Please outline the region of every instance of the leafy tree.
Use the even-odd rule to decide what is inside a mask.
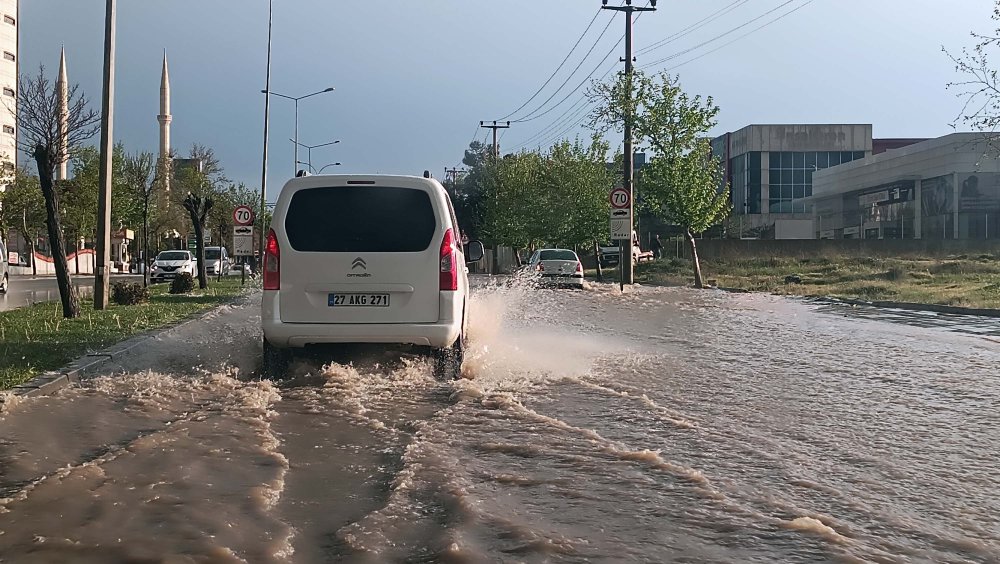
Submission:
[[[99,129],[99,114],[88,108],[86,98],[76,85],[69,87],[69,111],[64,115],[60,110],[58,89],[45,77],[44,67],[40,67],[38,75],[34,78],[21,76],[17,119],[24,151],[34,159],[39,177],[39,182],[46,204],[46,221],[63,309],[64,318],[74,318],[80,315],[79,298],[72,282],[66,258],[61,219],[62,208],[60,194],[55,184],[55,168],[78,148],[82,142],[96,134]],[[64,145],[61,141],[64,137],[67,141]]]
[[[146,152],[125,155],[123,166],[123,180],[127,186],[127,193],[131,202],[138,211],[141,218],[141,251],[143,279],[143,286],[148,286],[149,282],[150,249],[149,240],[149,229],[151,216],[154,220],[158,212],[155,203],[155,192],[158,185],[157,179],[153,177],[156,166],[152,153]]]
[[[730,210],[729,189],[724,183],[724,171],[718,159],[712,157],[706,133],[714,126],[719,110],[711,98],[691,97],[682,90],[677,79],[664,72],[652,77],[636,72],[630,77],[621,72],[614,81],[594,85],[589,94],[598,105],[591,117],[591,125],[599,131],[622,130],[627,110],[632,112],[633,133],[636,140],[651,147],[655,154],[639,181],[645,207],[661,217],[678,225],[684,232],[692,253],[695,287],[702,288],[703,282],[694,236],[725,219]]]
[[[41,191],[38,177],[30,174],[26,168],[21,168],[14,171],[12,178],[4,191],[0,191],[0,231],[5,235],[11,231],[17,232],[28,244],[28,260],[35,274],[34,246],[38,233],[45,231],[46,212],[45,201]]]

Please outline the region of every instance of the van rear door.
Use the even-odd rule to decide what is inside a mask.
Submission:
[[[431,186],[388,186],[371,183],[353,184],[338,178],[339,185],[300,188],[291,195],[279,235],[280,255],[280,278],[279,305],[281,321],[291,323],[428,323],[438,321],[440,294],[439,258],[443,219],[438,197],[430,192]]]

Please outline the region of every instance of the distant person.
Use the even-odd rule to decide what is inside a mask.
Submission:
[[[662,244],[660,240],[660,235],[656,234],[653,239],[651,243],[651,250],[653,251],[654,259],[658,259],[662,258],[663,254],[663,248]]]

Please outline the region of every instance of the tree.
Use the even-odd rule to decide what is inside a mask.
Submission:
[[[986,133],[986,138],[994,153],[998,152],[997,141],[997,131],[1000,126],[1000,79],[997,71],[990,59],[1000,46],[1000,0],[994,7],[991,19],[999,25],[991,34],[969,33],[975,42],[972,48],[963,48],[960,55],[952,55],[945,48],[941,48],[954,63],[956,71],[967,76],[966,80],[948,83],[946,88],[959,90],[958,97],[963,100],[963,106],[955,121],[964,123],[972,128]]]
[[[143,279],[144,286],[148,286],[149,278],[150,255],[149,250],[149,234],[150,216],[156,214],[156,208],[154,199],[155,191],[159,181],[152,175],[156,169],[156,164],[152,154],[147,152],[139,152],[125,156],[122,177],[127,185],[131,198],[136,204],[141,216],[141,251]]]
[[[200,289],[205,289],[208,287],[205,263],[205,252],[204,236],[205,224],[209,213],[213,207],[213,201],[211,197],[205,197],[195,194],[189,192],[183,202],[183,206],[189,213],[193,226],[196,238],[196,251],[199,285]]]
[[[684,232],[692,254],[695,286],[702,289],[703,282],[694,236],[725,219],[731,208],[729,193],[721,163],[712,154],[706,134],[714,126],[719,110],[711,98],[691,97],[682,90],[677,79],[664,72],[652,78],[636,71],[631,77],[621,72],[613,82],[596,84],[588,94],[598,105],[591,117],[591,126],[600,131],[621,130],[627,111],[633,112],[633,133],[637,141],[650,146],[655,155],[639,179],[646,209],[675,224]]]
[[[34,247],[37,236],[45,227],[46,214],[45,203],[40,187],[37,176],[31,175],[25,167],[14,171],[13,177],[4,191],[0,191],[0,232],[5,235],[12,230],[18,233],[28,244],[27,259],[35,274]]]
[[[46,209],[46,222],[62,304],[64,318],[74,318],[80,315],[79,298],[73,285],[67,263],[61,219],[62,208],[60,194],[56,187],[55,176],[56,167],[78,148],[82,142],[96,134],[99,129],[100,114],[88,108],[87,100],[76,84],[68,89],[68,111],[64,114],[60,111],[59,92],[45,76],[44,67],[40,67],[38,75],[32,79],[25,75],[20,78],[20,95],[18,100],[17,119],[24,151],[34,159],[38,173],[40,187],[44,197]]]

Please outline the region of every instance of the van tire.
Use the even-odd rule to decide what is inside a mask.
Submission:
[[[275,381],[283,379],[287,377],[287,373],[291,358],[291,353],[288,349],[284,349],[273,346],[264,338],[263,344],[262,367],[261,372],[264,379]]]
[[[458,339],[452,346],[447,348],[435,349],[432,354],[434,369],[434,376],[441,380],[456,380],[461,378],[465,351],[464,340],[464,336]]]
[[[0,282],[0,294],[6,294],[8,289],[9,279],[7,274],[4,274]]]

